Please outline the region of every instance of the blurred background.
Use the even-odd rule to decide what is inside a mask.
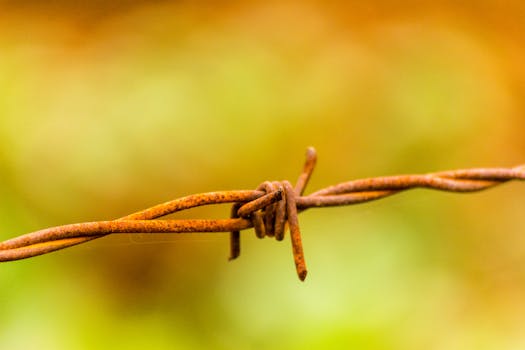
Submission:
[[[42,228],[76,222],[111,219],[190,193],[232,189],[253,189],[263,180],[297,179],[307,145],[316,146],[320,160],[306,193],[335,183],[363,177],[481,166],[513,166],[525,162],[525,3],[521,1],[374,1],[368,2],[274,1],[234,2],[132,1],[0,1],[0,240]],[[243,232],[242,256],[228,264],[228,234],[147,235],[115,235],[48,255],[0,265],[0,348],[5,349],[349,349],[525,349],[525,255],[524,184],[510,183],[486,192],[462,195],[416,189],[381,201],[351,207],[310,210],[300,216],[309,275],[301,284],[295,274],[289,241],[258,240],[251,230]],[[176,214],[175,218],[226,218],[229,206],[214,206]]]

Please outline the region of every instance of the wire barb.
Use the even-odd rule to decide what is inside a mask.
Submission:
[[[273,237],[280,242],[284,238],[286,225],[289,227],[295,266],[299,279],[303,282],[307,274],[298,219],[298,213],[309,208],[339,206],[362,203],[387,197],[412,188],[423,188],[462,193],[481,191],[512,180],[525,180],[525,165],[509,168],[478,168],[447,171],[417,175],[404,175],[380,177],[349,181],[330,186],[305,196],[303,194],[311,176],[317,160],[316,152],[313,147],[308,147],[303,169],[294,187],[287,181],[265,181],[254,190],[222,191],[196,194],[172,200],[112,221],[89,222],[59,226],[32,232],[0,243],[0,262],[19,260],[44,254],[69,247],[114,233],[178,233],[201,232],[230,232],[230,261],[240,256],[240,231],[253,227],[258,238]],[[232,202],[230,218],[215,220],[155,220],[167,215],[199,206]]]

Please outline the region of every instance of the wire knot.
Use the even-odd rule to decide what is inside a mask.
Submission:
[[[301,196],[307,184],[315,166],[316,160],[316,153],[314,147],[308,147],[306,154],[306,160],[301,174],[294,189],[289,181],[266,181],[260,184],[256,190],[262,192],[261,197],[246,203],[236,203],[232,206],[231,215],[232,218],[242,218],[250,220],[255,232],[256,236],[261,239],[265,237],[274,237],[278,241],[283,241],[287,224],[289,226],[295,265],[298,276],[303,281],[306,277],[307,271],[303,253],[302,242],[298,220],[298,211],[296,198]],[[236,259],[240,254],[240,231],[232,231],[230,235],[230,260]]]
[[[276,182],[265,181],[255,189],[266,193],[259,198],[240,206],[234,204],[238,216],[247,219],[251,220],[253,226],[257,237],[263,239],[265,236],[272,237],[279,241],[283,240],[287,215],[286,214],[286,204],[287,200],[291,195],[284,189],[291,186],[288,181]]]

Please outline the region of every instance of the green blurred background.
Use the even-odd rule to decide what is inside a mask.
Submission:
[[[264,180],[297,179],[306,146],[317,147],[319,162],[307,192],[338,182],[363,177],[479,166],[512,166],[525,162],[525,3],[521,1],[445,1],[262,2],[54,1],[45,3],[36,1],[0,1],[0,240],[46,227],[69,223],[116,218],[151,205],[191,193],[227,189],[252,189]],[[304,284],[296,278],[289,241],[258,240],[251,231],[244,231],[241,259],[228,264],[228,234],[148,235],[115,235],[49,255],[0,265],[0,349],[446,349],[525,349],[525,232],[523,184],[510,183],[487,192],[465,195],[418,190],[359,206],[308,211],[300,216],[309,275]],[[179,213],[176,218],[225,218],[230,213],[227,205]]]

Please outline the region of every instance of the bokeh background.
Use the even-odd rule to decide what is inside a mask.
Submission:
[[[342,181],[363,177],[479,166],[512,166],[525,162],[525,3],[521,1],[373,1],[369,2],[263,1],[257,2],[42,1],[0,1],[0,236],[2,240],[45,227],[69,223],[116,218],[151,205],[191,193],[228,189],[252,189],[265,179],[297,179],[306,146],[314,145],[320,154],[309,191]],[[305,284],[296,279],[289,241],[258,240],[251,231],[244,231],[241,259],[228,264],[228,234],[150,235],[115,235],[49,255],[0,265],[0,348],[5,349],[426,349],[525,349],[525,232],[523,183],[510,183],[484,193],[463,195],[414,190],[380,201],[351,207],[311,210],[300,215],[309,274]],[[177,214],[176,218],[223,218],[229,215],[229,206],[214,206]]]

